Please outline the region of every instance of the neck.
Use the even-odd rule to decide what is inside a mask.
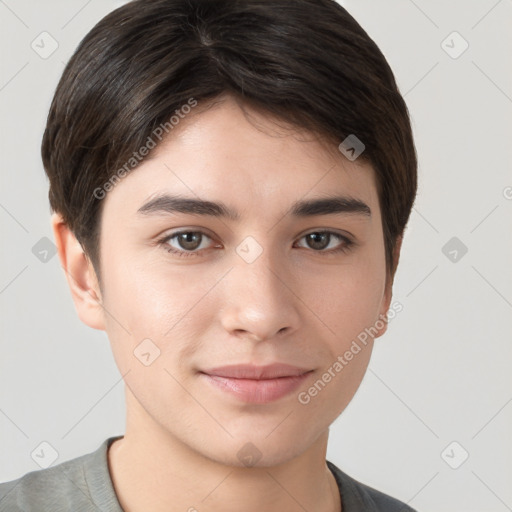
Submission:
[[[328,431],[321,435],[305,452],[290,460],[269,467],[235,467],[207,457],[194,450],[163,429],[147,415],[128,413],[126,435],[111,445],[108,454],[109,467],[117,497],[125,512],[141,512],[147,510],[154,512],[182,511],[197,512],[204,510],[211,512],[253,512],[296,511],[313,510],[323,512],[339,512],[341,508],[339,491],[336,482],[325,461],[328,435]]]

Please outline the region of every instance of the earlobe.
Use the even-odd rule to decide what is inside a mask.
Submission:
[[[104,314],[100,289],[96,274],[92,264],[77,239],[58,213],[53,213],[51,222],[59,258],[69,286],[78,316],[82,322],[94,329],[105,330]]]

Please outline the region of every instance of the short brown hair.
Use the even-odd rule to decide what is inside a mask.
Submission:
[[[82,40],[64,71],[52,102],[42,143],[42,158],[50,183],[49,198],[52,209],[60,213],[81,244],[99,274],[100,199],[92,192],[110,180],[147,140],[158,126],[169,121],[170,115],[192,98],[203,103],[228,93],[270,115],[339,143],[352,133],[365,144],[365,150],[361,157],[370,162],[375,170],[382,217],[388,275],[394,276],[393,250],[406,225],[415,199],[417,186],[417,160],[408,111],[387,61],[374,42],[346,10],[333,0],[134,0],[107,15]]]

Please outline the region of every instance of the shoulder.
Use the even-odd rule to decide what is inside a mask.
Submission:
[[[356,480],[345,473],[332,463],[327,460],[327,465],[334,475],[339,487],[343,505],[343,512],[417,512],[406,504],[392,497],[366,485]]]
[[[82,456],[49,468],[30,472],[15,480],[0,484],[0,511],[5,512],[45,510],[52,510],[59,511],[70,510],[76,499],[76,493],[87,492],[83,475],[83,459],[88,456]]]
[[[0,512],[66,512],[70,510],[78,512],[96,510],[100,510],[97,493],[103,491],[107,494],[111,491],[105,478],[105,470],[108,475],[108,469],[106,456],[108,444],[114,438],[109,438],[95,451],[64,462],[49,468],[30,472],[15,480],[0,484]]]

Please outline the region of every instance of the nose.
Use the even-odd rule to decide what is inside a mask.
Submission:
[[[221,309],[221,320],[223,327],[230,335],[260,341],[271,340],[286,333],[290,334],[299,328],[301,317],[299,310],[300,306],[300,298],[294,293],[293,278],[290,267],[276,261],[277,257],[271,255],[269,251],[263,251],[256,260],[249,263],[238,257],[234,258],[235,267],[229,274],[224,283],[224,305]]]

